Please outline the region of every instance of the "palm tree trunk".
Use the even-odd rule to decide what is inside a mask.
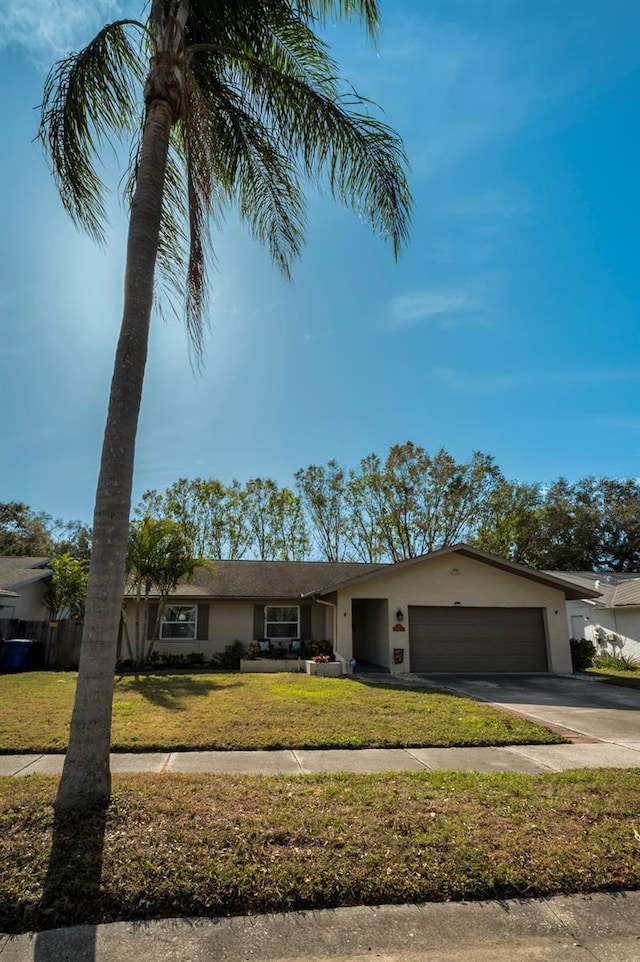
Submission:
[[[122,603],[136,436],[147,353],[155,267],[169,139],[175,113],[168,98],[156,97],[149,102],[128,235],[123,317],[115,360],[94,513],[94,534],[76,698],[72,715],[68,750],[55,804],[58,810],[107,803],[111,792],[109,757],[117,631]]]

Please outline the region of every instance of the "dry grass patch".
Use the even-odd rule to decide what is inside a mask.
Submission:
[[[18,931],[71,924],[181,916],[206,916],[392,902],[499,898],[632,888],[640,886],[640,844],[636,836],[638,771],[604,770],[533,776],[502,774],[439,773],[289,777],[134,775],[116,777],[112,804],[105,817],[98,812],[58,822],[55,858],[47,879],[53,824],[52,801],[57,780],[47,776],[0,780],[0,931]]]
[[[561,742],[565,739],[527,720],[470,699],[431,691],[368,685],[341,679],[327,679],[283,673],[274,675],[220,674],[194,674],[118,676],[115,683],[112,740],[114,750],[133,751],[178,750],[231,750],[500,745]],[[43,672],[0,676],[0,752],[50,752],[64,749],[77,677],[72,673]]]

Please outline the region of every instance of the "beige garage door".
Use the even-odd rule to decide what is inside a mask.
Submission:
[[[542,608],[491,608],[410,606],[409,611],[410,653],[410,666],[412,672],[490,672],[547,671],[548,666]]]

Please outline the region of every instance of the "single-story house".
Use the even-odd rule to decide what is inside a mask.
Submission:
[[[598,592],[549,573],[531,569],[462,544],[394,564],[254,561],[217,561],[213,572],[200,567],[192,580],[177,587],[163,613],[154,646],[160,653],[200,653],[209,658],[237,639],[247,647],[254,640],[265,639],[286,644],[293,639],[331,641],[336,656],[346,668],[354,660],[378,666],[390,672],[571,672],[571,662],[567,628],[566,601],[597,597]],[[133,634],[135,604],[130,596],[126,607],[129,630]],[[155,625],[157,610],[152,603],[148,625]]]
[[[49,557],[0,556],[0,621],[9,620],[22,622],[47,621],[49,616],[43,599],[53,572],[48,566],[50,561]]]
[[[599,652],[630,656],[640,662],[640,573],[600,572],[556,572],[557,576],[568,579],[586,588],[599,592],[597,597],[586,596],[578,600],[567,600],[568,629],[571,637],[586,638],[595,644]]]

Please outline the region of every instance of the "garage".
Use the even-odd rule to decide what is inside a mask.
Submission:
[[[411,672],[543,672],[549,670],[543,609],[524,607],[503,608],[471,607],[409,606],[409,644]]]

